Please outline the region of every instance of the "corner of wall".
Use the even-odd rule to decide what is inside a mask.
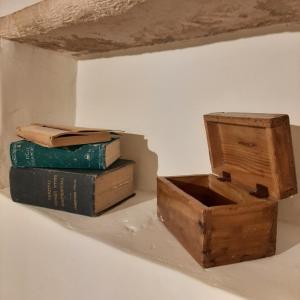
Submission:
[[[0,164],[0,187],[8,187],[8,176],[10,165],[9,150],[9,146],[12,141],[16,140],[15,129],[17,126],[35,122],[75,124],[76,90],[77,61],[70,57],[50,51],[6,40],[1,40],[0,57],[0,151],[1,166]]]

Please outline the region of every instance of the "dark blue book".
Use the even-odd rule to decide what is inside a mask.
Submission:
[[[17,202],[80,214],[91,216],[95,216],[99,214],[123,200],[133,195],[134,191],[133,180],[134,161],[119,159],[106,170],[89,170],[67,169],[23,168],[16,168],[12,167],[10,171],[10,189],[12,200]]]

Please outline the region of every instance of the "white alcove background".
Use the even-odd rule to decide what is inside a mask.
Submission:
[[[300,196],[282,201],[279,208],[279,235],[277,255],[271,258],[205,270],[200,268],[162,226],[154,220],[155,210],[155,194],[152,189],[156,174],[163,175],[210,173],[210,165],[202,114],[218,111],[232,111],[286,113],[290,115],[297,172],[300,177],[300,56],[300,33],[282,33],[223,42],[185,49],[82,61],[77,62],[72,58],[57,53],[7,41],[1,41],[0,58],[0,101],[1,105],[0,130],[1,169],[0,185],[7,188],[9,163],[8,150],[9,143],[15,139],[14,131],[16,126],[32,122],[56,122],[126,130],[131,135],[127,137],[124,151],[138,162],[137,182],[138,196],[131,205],[97,219],[93,219],[14,204],[5,191],[0,200],[0,299],[21,300],[50,299],[84,299],[88,296],[93,299],[245,299],[300,299],[298,283],[300,264],[299,248],[300,238]],[[4,15],[38,1],[0,1],[0,15]]]
[[[148,142],[149,149],[158,155],[158,175],[196,174],[211,172],[205,130],[202,117],[204,113],[226,111],[280,113],[285,113],[290,115],[297,168],[300,172],[300,159],[297,155],[300,145],[300,33],[285,33],[238,40],[185,49],[148,54],[83,61],[78,62],[76,113],[76,124],[82,126],[103,126],[109,128],[123,129],[132,133],[143,135]],[[300,205],[294,200],[281,201],[280,217],[288,221],[292,221],[299,223]]]

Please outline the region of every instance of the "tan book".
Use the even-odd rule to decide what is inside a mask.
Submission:
[[[41,124],[30,124],[32,125],[17,127],[16,131],[17,135],[23,138],[39,145],[51,148],[54,147],[59,147],[92,143],[105,142],[109,141],[113,138],[110,130],[102,129],[89,128],[70,126],[55,125]]]

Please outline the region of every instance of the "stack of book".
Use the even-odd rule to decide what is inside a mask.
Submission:
[[[133,173],[134,161],[120,159],[120,139],[107,130],[35,124],[17,128],[17,135],[23,138],[23,140],[11,143],[10,150],[12,165],[10,172],[10,190],[13,201],[28,204],[66,211],[91,216],[96,216],[125,199],[129,198],[134,193],[133,180]]]

